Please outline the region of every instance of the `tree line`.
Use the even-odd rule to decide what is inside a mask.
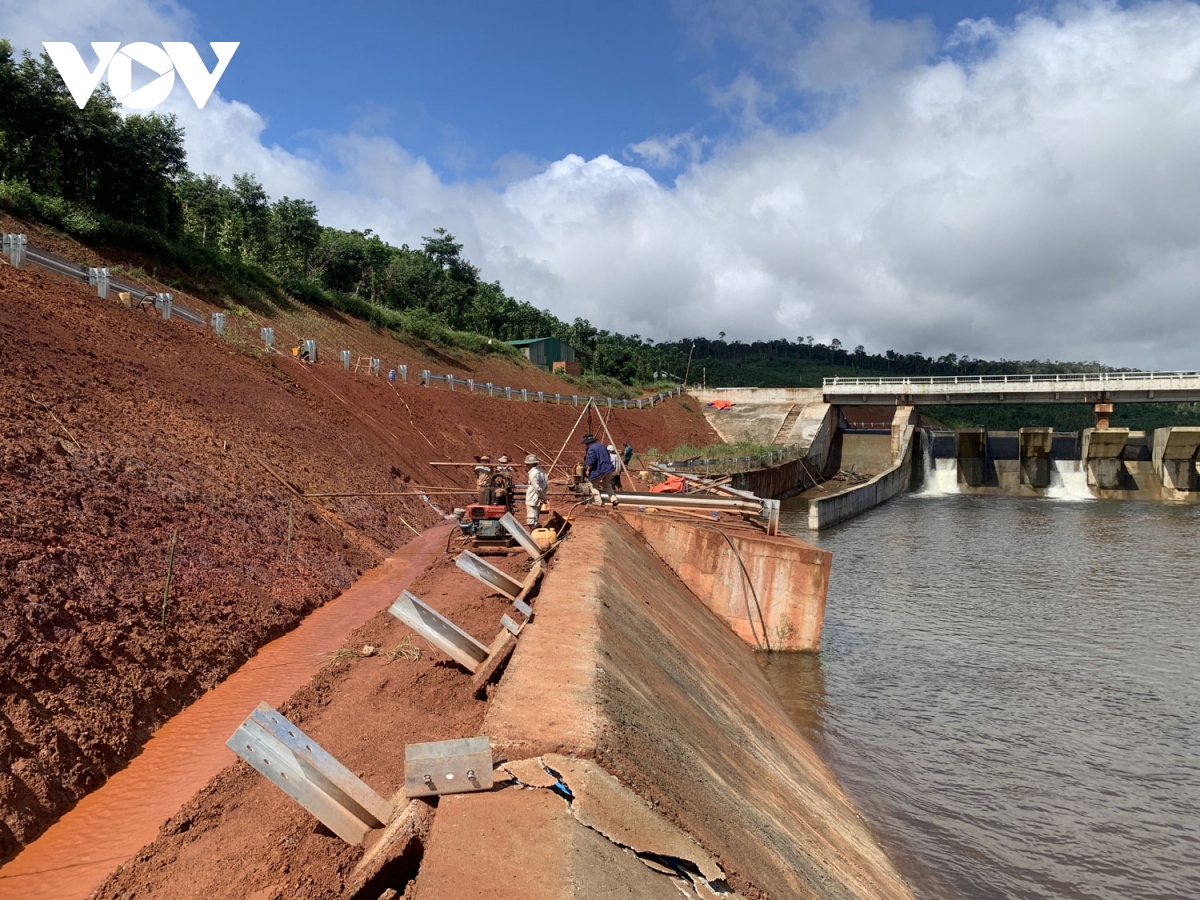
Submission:
[[[244,282],[309,302],[345,301],[347,310],[369,317],[374,309],[410,312],[440,320],[446,327],[504,341],[553,336],[583,351],[588,372],[639,384],[661,377],[711,384],[813,384],[824,374],[860,370],[901,375],[988,374],[1102,369],[1098,363],[1085,364],[973,359],[951,353],[935,358],[918,353],[867,353],[862,344],[848,350],[837,338],[825,344],[810,336],[746,343],[701,337],[662,342],[605,330],[580,317],[569,322],[506,293],[498,281],[486,281],[451,233],[436,227],[418,248],[391,245],[369,229],[348,231],[321,225],[316,205],[305,198],[271,198],[252,172],[235,175],[229,185],[214,175],[193,173],[187,166],[183,130],[172,116],[122,114],[107,85],[100,85],[85,108],[79,109],[47,56],[16,55],[9,41],[0,41],[0,183],[65,205],[64,224],[94,214],[149,231],[170,244],[172,260],[219,259]]]

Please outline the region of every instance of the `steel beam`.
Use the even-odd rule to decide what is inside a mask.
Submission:
[[[535,560],[541,558],[543,552],[531,535],[515,518],[511,513],[507,513],[500,519],[500,523],[510,534],[530,555]]]
[[[456,560],[457,567],[503,594],[511,600],[515,600],[523,588],[523,584],[490,564],[470,551],[464,551]]]
[[[266,703],[261,703],[227,741],[227,746],[320,820],[328,828],[348,843],[360,845],[369,830],[387,825],[394,814],[393,807],[301,730]]]
[[[410,627],[436,647],[457,661],[473,674],[489,655],[489,648],[478,641],[408,591],[404,591],[388,610],[392,615]]]

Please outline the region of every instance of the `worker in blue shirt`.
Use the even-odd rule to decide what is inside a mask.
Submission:
[[[615,470],[608,451],[605,446],[597,442],[592,433],[584,436],[583,442],[587,449],[584,462],[585,470],[585,476],[591,484],[594,498],[597,504],[601,502],[599,498],[600,493],[611,494],[612,490],[612,480]]]

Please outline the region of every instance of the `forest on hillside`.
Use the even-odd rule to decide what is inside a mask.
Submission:
[[[9,41],[0,41],[0,205],[16,213],[35,216],[85,241],[136,248],[233,303],[268,304],[293,300],[335,307],[386,328],[436,342],[484,338],[460,344],[485,352],[503,350],[502,341],[555,336],[583,352],[588,373],[636,385],[663,378],[715,386],[816,386],[825,377],[858,373],[899,376],[1007,374],[1107,370],[1099,363],[975,359],[966,355],[878,352],[803,335],[750,342],[696,336],[664,342],[613,332],[580,317],[569,322],[508,294],[498,281],[487,281],[450,232],[433,226],[420,247],[393,246],[369,229],[349,231],[322,225],[315,204],[306,198],[271,197],[253,173],[236,174],[229,185],[216,176],[192,172],[187,165],[183,131],[172,116],[123,114],[107,86],[102,84],[81,111],[47,56],[16,55]]]

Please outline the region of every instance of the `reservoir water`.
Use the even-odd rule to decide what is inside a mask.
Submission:
[[[906,495],[815,539],[834,554],[821,653],[775,658],[766,666],[773,685],[922,898],[1195,898],[1200,891],[1200,509],[1150,504]],[[813,541],[800,516],[787,520],[785,529]]]

